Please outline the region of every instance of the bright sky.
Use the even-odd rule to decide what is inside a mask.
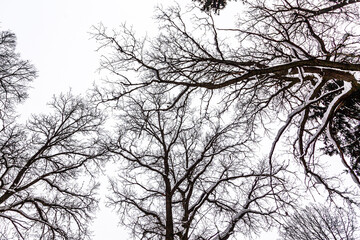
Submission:
[[[3,30],[11,30],[17,35],[18,41],[17,51],[21,53],[22,58],[30,60],[35,66],[39,72],[39,76],[32,85],[33,89],[30,92],[30,97],[25,106],[19,109],[23,111],[40,107],[50,100],[51,96],[62,91],[67,91],[71,88],[73,92],[80,93],[91,87],[93,81],[100,79],[96,72],[99,65],[99,55],[94,51],[98,45],[90,36],[91,27],[101,22],[110,28],[115,27],[126,21],[128,23],[133,25],[138,32],[152,31],[154,25],[152,19],[154,5],[171,2],[164,0],[134,0],[130,1],[108,0],[54,0],[50,1],[46,0],[9,0],[2,2],[0,10],[0,25]]]
[[[96,80],[100,80],[101,76],[96,72],[99,65],[99,54],[95,52],[97,44],[90,36],[91,27],[101,22],[107,27],[112,28],[126,22],[134,27],[137,32],[153,34],[156,29],[152,16],[154,7],[158,4],[170,5],[173,0],[133,0],[129,1],[121,0],[12,0],[2,0],[0,11],[0,26],[2,30],[12,30],[17,36],[18,40],[17,51],[21,54],[21,58],[30,60],[38,70],[39,76],[32,84],[32,88],[29,93],[30,96],[26,103],[18,108],[25,119],[30,113],[35,113],[42,110],[54,94],[67,91],[71,88],[74,93],[84,93],[92,84]],[[104,240],[125,239],[124,231],[117,226],[118,218],[112,209],[108,209],[102,204],[92,228],[95,235],[94,240]],[[220,18],[234,19],[228,14],[224,14]],[[191,3],[191,0],[183,0],[182,3]],[[262,239],[271,239],[268,235]]]

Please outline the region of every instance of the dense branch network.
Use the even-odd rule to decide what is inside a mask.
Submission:
[[[14,239],[27,239],[31,238],[44,239],[83,239],[89,236],[86,221],[91,217],[90,213],[95,209],[97,199],[93,196],[96,185],[95,179],[91,180],[91,175],[86,180],[85,186],[80,177],[83,172],[88,172],[96,166],[94,161],[101,158],[105,154],[96,139],[102,119],[99,113],[86,106],[86,102],[68,95],[62,95],[51,103],[55,113],[48,115],[33,116],[25,126],[13,124],[6,127],[0,134],[0,220],[1,224],[0,231],[3,236]]]
[[[3,30],[0,34],[0,175],[0,239],[85,239],[89,237],[88,224],[97,203],[95,192],[97,185],[94,176],[98,162],[106,153],[100,142],[103,119],[101,112],[97,110],[91,102],[79,97],[75,97],[70,94],[63,94],[53,99],[49,106],[51,110],[48,114],[33,115],[25,124],[17,124],[16,119],[15,105],[26,98],[28,85],[35,77],[36,73],[32,65],[27,61],[21,60],[15,51],[16,39],[14,34]]]
[[[323,147],[326,153],[338,153],[346,171],[356,186],[360,187],[358,174],[359,162],[359,100],[360,85],[359,81],[360,59],[357,0],[345,1],[294,1],[290,0],[268,1],[244,1],[244,12],[237,28],[218,29],[211,14],[200,13],[190,18],[177,7],[159,11],[158,16],[161,31],[158,37],[151,40],[137,38],[132,31],[124,26],[121,32],[109,33],[103,25],[96,28],[95,38],[101,43],[101,47],[112,49],[112,53],[103,59],[102,67],[114,73],[116,80],[110,82],[107,94],[100,94],[103,101],[117,100],[125,95],[150,86],[167,86],[167,90],[178,94],[168,106],[175,106],[176,102],[198,93],[203,105],[222,112],[230,111],[238,116],[247,116],[247,124],[255,130],[271,128],[269,122],[278,121],[281,126],[273,139],[273,145],[269,155],[270,166],[273,161],[276,145],[289,133],[293,148],[293,156],[302,167],[313,184],[319,183],[327,189],[330,194],[334,193],[350,200],[352,192],[333,186],[331,173],[323,174],[317,157],[319,148]],[[138,79],[128,75],[131,71],[139,75]]]
[[[14,105],[19,102],[23,101],[27,96],[27,91],[28,85],[36,76],[36,71],[32,65],[27,61],[20,59],[19,54],[15,52],[16,41],[16,37],[14,33],[7,31],[0,31],[0,100],[0,119],[1,125],[6,124],[4,121],[12,116],[13,110]],[[4,126],[0,126],[0,130],[1,128]]]
[[[284,209],[292,204],[291,193],[285,175],[286,167],[278,164],[271,172],[267,162],[253,158],[251,149],[256,145],[253,134],[244,124],[230,123],[224,124],[217,114],[204,117],[195,112],[190,105],[190,100],[180,101],[171,109],[164,111],[169,100],[159,89],[149,92],[149,89],[136,96],[127,97],[121,105],[119,116],[119,133],[109,145],[109,151],[113,153],[122,166],[117,178],[111,178],[111,189],[113,193],[109,202],[118,209],[124,225],[130,228],[135,239],[180,239],[184,240],[191,239],[226,240],[238,232],[247,233],[257,232],[261,228],[267,228],[274,217],[284,214]]]
[[[333,206],[322,206],[312,205],[302,209],[300,209],[289,217],[286,221],[282,229],[281,234],[282,239],[287,240],[320,240],[327,239],[331,240],[342,239],[346,239],[350,240],[359,238],[359,229],[357,225],[356,216],[352,209],[347,209],[337,208]]]

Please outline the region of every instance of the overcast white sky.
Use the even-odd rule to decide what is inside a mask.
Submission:
[[[113,0],[78,0],[74,1],[68,0],[13,0],[3,1],[0,10],[0,25],[3,30],[11,30],[18,36],[18,44],[17,49],[23,59],[29,59],[35,66],[39,72],[39,76],[32,85],[34,89],[30,90],[30,98],[21,110],[25,111],[45,104],[54,94],[71,89],[76,93],[84,92],[96,80],[100,78],[95,74],[99,61],[99,57],[95,50],[97,46],[95,41],[90,39],[91,26],[103,22],[105,26],[116,27],[125,21],[133,25],[138,32],[153,31],[153,23],[152,18],[154,6],[161,3],[166,4],[172,1],[160,0],[133,0],[129,1]]]
[[[2,0],[0,10],[0,26],[2,30],[12,30],[17,36],[18,40],[17,51],[21,54],[21,58],[30,60],[37,68],[39,76],[32,84],[32,88],[29,93],[30,97],[19,109],[25,118],[31,113],[41,111],[54,94],[67,91],[71,88],[74,93],[84,93],[92,84],[96,80],[101,79],[96,70],[99,65],[99,55],[95,51],[97,44],[90,37],[91,26],[101,22],[109,28],[115,27],[124,22],[134,26],[135,30],[140,33],[147,32],[151,34],[156,30],[156,25],[152,19],[154,7],[158,4],[169,5],[173,0],[52,0]],[[94,240],[107,239],[105,240],[126,239],[123,231],[117,226],[118,218],[112,209],[106,209],[103,204],[92,227],[95,235]],[[224,13],[220,18],[233,19],[228,13]],[[191,0],[181,0],[184,4],[191,3]],[[270,239],[269,234],[262,239]]]

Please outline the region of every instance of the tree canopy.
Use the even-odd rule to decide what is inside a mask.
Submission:
[[[102,46],[112,50],[112,54],[103,59],[102,67],[114,74],[114,80],[106,93],[101,94],[102,100],[106,101],[117,100],[127,94],[135,93],[138,89],[153,86],[168,86],[164,92],[171,92],[175,95],[168,105],[169,109],[182,99],[196,96],[205,105],[220,112],[228,112],[231,116],[246,117],[246,124],[257,132],[262,131],[274,133],[268,159],[270,166],[275,158],[279,157],[276,150],[280,142],[284,140],[290,145],[293,164],[302,166],[310,186],[322,185],[332,197],[336,195],[351,201],[355,201],[360,185],[358,171],[359,107],[358,96],[360,85],[358,77],[360,50],[357,45],[359,41],[358,0],[348,1],[263,1],[244,1],[244,12],[238,20],[236,28],[218,28],[213,16],[204,12],[190,16],[178,7],[158,10],[158,17],[161,31],[155,39],[141,39],[125,27],[120,31],[109,33],[103,25],[98,27],[94,36]],[[326,164],[326,159],[321,156],[323,152],[330,154],[337,153],[348,178],[352,180],[357,190],[351,191],[335,182],[341,176],[322,169]],[[134,71],[140,78],[130,78],[129,71]],[[274,121],[279,126],[275,132],[272,130]]]
[[[196,1],[200,3],[202,7],[202,9],[207,11],[211,10],[218,11],[222,9],[226,6],[227,2],[227,0],[194,0],[192,1]]]
[[[120,168],[116,178],[110,178],[112,193],[108,202],[117,209],[123,224],[130,229],[134,239],[164,239],[168,240],[179,239],[228,239],[236,232],[251,234],[271,225],[275,216],[285,215],[285,208],[293,204],[291,187],[286,178],[286,167],[278,164],[271,170],[267,161],[263,159],[254,159],[251,148],[254,144],[251,130],[245,125],[232,122],[224,123],[216,113],[204,115],[198,113],[191,103],[190,99],[179,102],[169,110],[165,111],[170,96],[164,95],[160,89],[147,89],[136,95],[126,98],[119,109],[118,132],[108,146]]]
[[[91,99],[61,93],[49,103],[50,111],[45,114],[32,115],[25,124],[18,124],[14,107],[26,98],[29,84],[36,76],[36,69],[27,61],[22,60],[15,50],[16,36],[7,30],[0,33],[0,238],[13,239],[90,239],[88,225],[97,204],[96,191],[96,172],[102,160],[111,158],[120,166],[116,176],[109,176],[110,186],[108,204],[116,209],[123,225],[130,229],[135,239],[192,239],[223,240],[243,234],[250,236],[273,226],[282,227],[282,236],[287,239],[325,239],[331,236],[353,239],[357,228],[352,213],[314,206],[303,209],[299,207],[306,193],[325,193],[328,200],[335,204],[342,200],[351,206],[360,206],[360,47],[359,0],[273,0],[242,1],[242,13],[234,26],[220,28],[213,13],[226,7],[227,0],[197,0],[205,11],[194,8],[190,11],[184,11],[178,6],[158,9],[159,33],[152,39],[139,37],[124,24],[119,30],[109,31],[102,24],[95,28],[94,37],[104,51],[101,67],[109,72],[106,82],[95,89]],[[117,125],[114,131],[105,136],[102,131],[103,118],[102,107],[112,113]],[[336,165],[335,171],[327,165]]]
[[[359,230],[356,219],[356,216],[352,210],[348,209],[337,208],[333,206],[328,207],[312,205],[302,209],[300,209],[289,217],[282,228],[281,235],[282,239],[287,240],[320,240],[327,239],[332,240],[341,239],[354,240],[359,238]]]
[[[50,113],[34,115],[24,124],[17,123],[14,107],[26,98],[26,91],[31,81],[36,77],[36,72],[31,64],[27,61],[21,60],[19,55],[15,51],[16,39],[13,33],[6,31],[1,31],[0,36],[0,115],[1,122],[0,131],[0,239],[85,239],[89,237],[88,225],[97,203],[95,192],[97,185],[94,176],[98,162],[106,153],[100,142],[101,135],[100,131],[103,120],[101,113],[88,100],[68,94],[63,94],[54,98],[50,105]],[[82,179],[85,175],[87,179]]]
[[[0,31],[0,118],[2,122],[7,118],[11,116],[13,108],[16,103],[24,101],[27,96],[27,90],[31,81],[33,81],[36,76],[36,71],[34,67],[27,61],[21,59],[19,54],[15,51],[16,43],[16,38],[15,34],[9,31]]]

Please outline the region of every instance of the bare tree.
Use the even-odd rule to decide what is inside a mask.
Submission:
[[[318,160],[320,146],[325,144],[325,153],[338,153],[346,171],[357,187],[360,187],[360,180],[358,175],[359,161],[359,97],[360,86],[358,76],[360,69],[359,60],[360,54],[359,41],[358,0],[336,1],[281,0],[273,1],[254,0],[256,1],[244,1],[244,10],[236,28],[218,29],[212,15],[198,12],[196,16],[187,17],[187,13],[181,11],[180,6],[164,10],[160,9],[158,15],[161,32],[157,38],[149,40],[136,37],[132,30],[124,27],[118,32],[109,33],[104,26],[98,26],[95,36],[103,48],[111,49],[112,53],[102,60],[102,66],[114,74],[115,78],[107,94],[102,94],[103,100],[115,100],[126,94],[151,85],[157,86],[168,85],[168,90],[178,93],[169,106],[173,106],[182,99],[197,94],[204,104],[222,111],[230,110],[240,116],[248,116],[247,124],[251,124],[254,130],[269,129],[276,118],[281,125],[273,138],[272,148],[269,155],[269,163],[272,163],[276,147],[281,139],[287,133],[291,134],[289,141],[293,147],[293,156],[302,167],[313,185],[319,183],[327,189],[330,194],[334,193],[350,200],[352,193],[332,182],[335,176],[321,170]],[[138,74],[139,78],[128,75],[132,71]]]
[[[49,114],[34,116],[24,125],[8,124],[0,134],[0,236],[9,239],[83,239],[89,236],[87,229],[87,224],[96,205],[96,200],[94,191],[97,185],[91,174],[95,165],[94,161],[104,155],[104,151],[100,146],[98,138],[99,130],[102,120],[100,113],[87,104],[84,100],[68,95],[63,95],[54,99],[51,105],[53,112]]]
[[[0,118],[2,122],[12,114],[13,107],[16,103],[24,100],[27,96],[27,91],[28,85],[36,76],[36,72],[33,66],[27,61],[20,59],[19,54],[15,52],[16,42],[16,37],[14,33],[7,31],[0,31]]]
[[[120,104],[119,124],[119,134],[109,146],[109,151],[115,154],[116,160],[121,167],[117,178],[111,178],[111,191],[110,204],[117,208],[123,223],[132,231],[134,239],[219,239],[227,239],[238,233],[249,234],[271,226],[272,219],[282,214],[285,207],[292,202],[285,177],[285,166],[275,166],[272,172],[267,162],[260,161],[251,153],[256,146],[253,133],[245,123],[228,122],[218,114],[207,112],[206,117],[193,110],[189,100],[179,102],[169,110],[165,110],[170,99],[160,89],[154,90],[146,89],[136,96],[128,96],[126,101]]]
[[[33,67],[26,61],[19,59],[19,55],[15,53],[15,35],[9,32],[0,32],[0,116],[1,120],[0,135],[0,239],[85,239],[90,235],[86,227],[97,202],[94,191],[97,185],[93,175],[97,162],[105,153],[100,143],[100,127],[103,121],[101,113],[94,107],[92,103],[84,99],[67,94],[54,98],[50,105],[52,112],[47,114],[33,115],[25,125],[17,124],[15,115],[14,106],[25,99],[28,84],[36,75]]]
[[[328,208],[323,206],[317,206],[315,205],[301,210],[290,216],[284,225],[281,234],[282,239],[291,240],[325,240],[323,239],[332,240],[340,239],[347,240],[354,240],[359,238],[359,229],[357,225],[356,218],[353,212],[338,208],[332,207]]]

